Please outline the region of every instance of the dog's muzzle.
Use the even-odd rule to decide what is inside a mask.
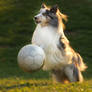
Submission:
[[[41,22],[38,17],[35,16],[34,19],[36,23],[40,23]]]

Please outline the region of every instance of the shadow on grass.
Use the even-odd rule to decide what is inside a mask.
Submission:
[[[30,83],[26,82],[28,83],[14,85],[10,86],[0,86],[0,90],[5,89],[9,89],[7,90],[17,88],[27,87],[36,86],[34,87],[40,86],[38,87],[43,86],[48,86],[49,84],[44,82],[42,83]]]

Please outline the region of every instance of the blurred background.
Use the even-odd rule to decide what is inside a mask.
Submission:
[[[65,23],[66,27],[65,31],[66,33],[66,35],[70,41],[71,45],[76,51],[80,53],[83,58],[85,63],[88,65],[88,69],[84,73],[85,79],[92,78],[92,68],[91,70],[92,64],[92,23],[92,0],[0,0],[0,78],[12,77],[25,78],[30,78],[32,79],[37,78],[35,79],[44,78],[49,78],[49,72],[43,72],[42,70],[35,73],[31,74],[24,72],[18,67],[17,60],[17,55],[20,48],[29,43],[31,43],[32,33],[33,33],[36,26],[33,20],[33,18],[38,12],[40,8],[42,3],[44,3],[51,6],[57,4],[58,4],[59,7],[62,13],[68,15],[68,21],[69,22]]]

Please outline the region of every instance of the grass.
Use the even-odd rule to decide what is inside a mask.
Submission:
[[[83,83],[78,83],[62,84],[56,83],[58,84],[53,84],[51,77],[49,72],[45,72],[41,70],[33,73],[27,73],[22,71],[19,67],[17,63],[17,54],[21,47],[31,42],[31,40],[32,34],[35,28],[35,23],[34,25],[33,17],[38,11],[42,2],[44,1],[41,0],[0,0],[0,92],[92,92],[92,68],[91,70],[92,65],[91,61],[92,55],[91,53],[92,49],[92,21],[91,23],[92,17],[92,11],[91,13],[92,7],[92,1],[90,0],[80,0],[82,1],[76,0],[67,0],[69,1],[62,0],[58,0],[50,1],[46,0],[43,2],[47,3],[45,4],[52,5],[57,3],[59,6],[61,11],[66,14],[68,15],[68,19],[69,19],[68,23],[66,23],[66,34],[71,43],[71,45],[76,51],[80,53],[83,58],[85,62],[88,66],[88,69],[83,73],[85,80]],[[36,3],[36,7],[35,5]]]
[[[73,83],[67,84],[66,85],[62,84],[53,84],[51,80],[45,80],[47,79],[43,80],[45,79],[41,80],[24,80],[17,78],[15,79],[7,79],[9,80],[4,79],[3,81],[1,79],[2,86],[1,84],[0,89],[4,92],[92,92],[92,88],[91,84],[92,86],[92,81],[85,81],[84,84],[76,83],[77,84]],[[4,80],[6,82],[3,82]]]

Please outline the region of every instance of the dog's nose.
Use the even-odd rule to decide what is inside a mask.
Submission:
[[[36,20],[37,18],[35,15],[34,19]]]

